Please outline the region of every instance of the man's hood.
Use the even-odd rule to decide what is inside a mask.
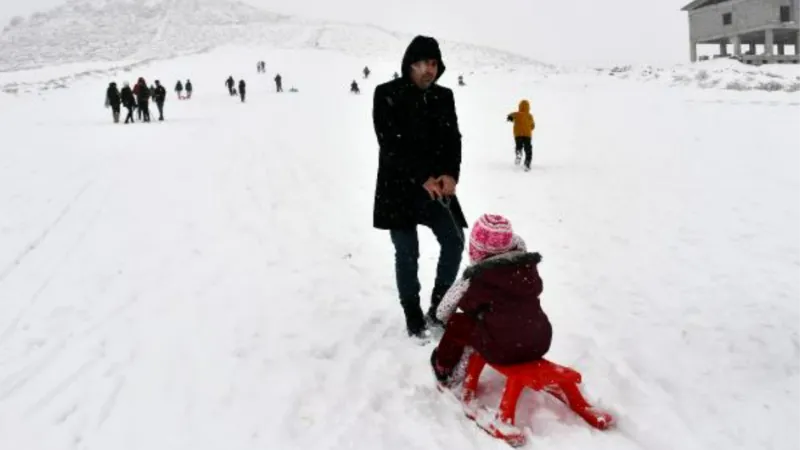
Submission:
[[[412,41],[407,48],[403,57],[401,69],[403,78],[410,79],[411,65],[419,61],[431,59],[437,60],[439,68],[434,82],[438,80],[443,74],[446,68],[443,62],[441,53],[438,42],[434,38],[426,36],[418,35]]]

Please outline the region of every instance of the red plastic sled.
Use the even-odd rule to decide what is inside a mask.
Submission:
[[[514,447],[524,445],[526,441],[524,433],[515,424],[516,407],[523,388],[528,387],[534,390],[547,392],[565,404],[590,425],[603,431],[614,425],[614,419],[608,412],[602,411],[590,405],[582,395],[578,386],[581,382],[581,375],[573,369],[556,364],[544,359],[529,363],[510,366],[491,365],[491,367],[506,377],[506,384],[497,414],[487,418],[476,405],[476,392],[481,373],[487,362],[475,351],[469,359],[461,399],[466,415],[492,436],[502,439]]]

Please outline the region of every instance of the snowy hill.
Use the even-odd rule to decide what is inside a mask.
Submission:
[[[202,52],[221,46],[257,46],[276,49],[303,49],[332,50],[364,58],[364,64],[395,62],[411,38],[411,34],[392,31],[369,25],[328,22],[276,14],[238,2],[227,0],[71,0],[52,10],[34,14],[29,19],[13,19],[0,34],[0,90],[8,93],[31,92],[65,87],[76,79],[107,76],[109,72],[134,70],[155,61]],[[800,90],[800,67],[751,67],[736,62],[720,60],[697,64],[671,67],[633,66],[615,66],[589,70],[597,75],[630,81],[706,89],[751,90],[794,92]],[[537,78],[555,74],[584,76],[588,70],[565,69],[508,52],[473,44],[441,41],[450,65],[470,74],[488,71],[525,69]]]
[[[71,0],[64,5],[47,12],[35,13],[30,19],[9,24],[0,37],[0,71],[29,69],[50,65],[83,62],[164,59],[178,55],[195,53],[226,44],[262,45],[274,48],[308,48],[341,50],[351,54],[374,57],[393,55],[404,48],[411,36],[370,26],[343,24],[306,20],[271,13],[242,3],[223,0],[152,0],[145,2],[134,0]],[[503,64],[535,64],[533,60],[505,52],[466,44],[444,42],[443,46],[466,50],[474,57],[473,63],[489,66]]]
[[[73,0],[50,11],[37,13],[21,23],[8,24],[0,39],[0,70],[33,68],[45,65],[102,60],[110,61],[172,56],[178,54],[195,52],[209,45],[216,40],[229,38],[237,32],[237,27],[245,27],[255,24],[277,24],[284,18],[242,4],[207,0],[170,0],[156,1],[118,0]]]

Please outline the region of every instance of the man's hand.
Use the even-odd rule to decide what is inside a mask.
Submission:
[[[443,195],[449,197],[455,195],[456,187],[457,183],[453,177],[448,175],[443,175],[435,180],[440,184],[441,190]]]
[[[439,180],[432,177],[428,177],[430,178],[423,184],[423,188],[427,191],[433,201],[444,196],[442,186]]]

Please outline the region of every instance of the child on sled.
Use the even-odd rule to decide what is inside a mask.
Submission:
[[[474,225],[470,235],[469,248],[470,265],[465,270],[462,277],[447,292],[437,310],[437,318],[446,324],[442,339],[431,355],[432,368],[440,386],[450,388],[460,381],[455,373],[466,347],[470,347],[491,364],[512,365],[541,359],[551,347],[552,328],[548,318],[541,307],[539,297],[543,289],[537,266],[541,259],[541,254],[528,252],[522,238],[514,234],[510,223],[504,216],[484,214]]]

